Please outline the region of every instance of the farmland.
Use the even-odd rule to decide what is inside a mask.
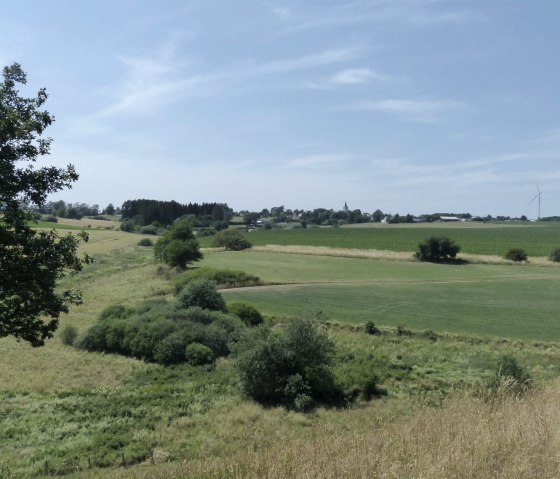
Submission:
[[[556,400],[560,372],[559,267],[545,260],[518,265],[493,260],[451,266],[413,261],[410,235],[436,234],[474,232],[503,244],[512,230],[521,238],[535,230],[545,257],[557,243],[556,225],[499,228],[494,225],[462,228],[445,224],[441,229],[430,226],[391,228],[344,228],[250,233],[252,242],[270,233],[270,244],[283,235],[302,251],[264,248],[240,252],[205,249],[203,261],[193,266],[241,270],[259,276],[267,286],[222,290],[225,301],[244,300],[251,302],[273,322],[281,324],[299,316],[318,317],[336,344],[335,376],[342,382],[352,381],[356,363],[375,370],[388,396],[343,409],[322,409],[305,415],[277,407],[266,409],[240,395],[233,361],[221,358],[213,369],[183,365],[165,367],[117,355],[85,352],[62,344],[59,334],[44,347],[35,349],[8,338],[0,340],[0,477],[38,477],[55,473],[73,477],[343,477],[395,475],[406,477],[489,477],[491,471],[501,470],[501,477],[544,477],[557,466],[550,446],[558,418]],[[141,235],[91,228],[89,243],[81,248],[94,256],[96,262],[62,283],[83,290],[84,302],[61,319],[61,328],[71,324],[81,332],[96,321],[103,308],[111,304],[134,306],[148,299],[173,298],[175,272],[154,262],[152,248],[136,246]],[[525,397],[494,403],[486,399],[486,384],[503,355],[513,355],[530,374],[538,389]],[[390,230],[403,257],[353,257],[347,248],[360,249],[359,234]],[[319,240],[325,234],[334,248],[316,248],[312,254],[300,254]],[[375,336],[364,333],[365,321],[373,321],[383,333]],[[536,417],[548,418],[546,431]]]
[[[359,249],[369,249],[399,251],[415,251],[420,242],[431,236],[445,236],[457,242],[461,247],[462,252],[471,254],[503,256],[509,248],[518,247],[525,249],[530,256],[548,256],[552,248],[560,246],[560,226],[558,222],[520,223],[485,223],[461,223],[408,225],[370,224],[361,227],[354,225],[337,228],[303,228],[279,230],[261,230],[250,233],[250,240],[255,245],[301,245]],[[210,245],[212,239],[204,239],[203,246]]]

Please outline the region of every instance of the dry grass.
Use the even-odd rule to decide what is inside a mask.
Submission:
[[[79,220],[75,219],[62,218],[58,218],[58,224],[65,225],[77,226],[85,228],[113,228],[118,229],[121,223],[117,221],[113,221],[94,219],[84,218]]]
[[[512,479],[538,479],[558,477],[560,470],[560,407],[558,402],[560,384],[556,384],[518,398],[507,394],[491,401],[469,398],[460,398],[445,402],[442,409],[420,408],[412,417],[381,418],[376,414],[375,405],[360,410],[348,411],[344,425],[320,421],[309,427],[308,435],[273,435],[268,431],[254,431],[260,438],[232,457],[215,459],[200,451],[201,458],[179,464],[147,465],[91,477],[107,477],[155,479],[204,478],[261,478],[276,479],[297,478],[318,479],[395,478],[418,479],[472,479],[489,478]]]
[[[373,250],[338,248],[314,246],[278,245],[267,245],[263,246],[255,246],[251,248],[252,251],[261,252],[326,256],[357,258],[391,261],[412,262],[417,261],[414,257],[414,252],[400,252],[385,250]],[[530,257],[528,263],[515,263],[496,255],[485,255],[465,254],[461,253],[458,257],[471,263],[482,264],[501,265],[512,264],[521,265],[528,264],[541,266],[560,267],[560,263],[551,262],[547,257]]]

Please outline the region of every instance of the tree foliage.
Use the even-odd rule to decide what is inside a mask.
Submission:
[[[505,259],[517,262],[527,261],[528,257],[528,256],[524,249],[520,248],[510,248],[504,257]]]
[[[252,245],[241,232],[239,229],[227,229],[217,233],[212,244],[215,247],[225,247],[226,251],[239,251],[253,247]]]
[[[460,246],[456,244],[448,238],[432,237],[419,244],[419,248],[415,255],[417,259],[422,261],[439,262],[455,258],[460,250]]]
[[[194,234],[191,225],[186,221],[177,221],[157,242],[154,249],[154,254],[156,258],[172,267],[186,268],[188,264],[198,261],[204,257],[200,251],[198,241],[194,238]]]
[[[287,325],[285,329],[279,330],[263,325],[249,331],[237,345],[238,354],[236,360],[242,386],[246,394],[263,404],[281,404],[299,410],[309,409],[315,402],[332,403],[338,402],[342,394],[336,385],[331,368],[334,356],[334,344],[311,320],[295,319]]]
[[[56,330],[60,314],[68,311],[69,304],[80,302],[80,294],[74,290],[59,291],[55,289],[57,281],[68,272],[76,272],[80,270],[84,261],[76,255],[80,239],[87,240],[87,234],[59,236],[55,230],[37,232],[28,226],[33,217],[25,205],[43,205],[48,195],[70,186],[79,178],[72,164],[63,169],[52,166],[36,168],[34,164],[41,156],[48,155],[52,139],[43,137],[44,130],[55,120],[48,111],[41,109],[48,98],[45,89],[40,89],[34,98],[24,98],[19,95],[17,84],[26,84],[26,75],[19,64],[15,63],[3,69],[3,80],[0,84],[0,322],[0,337],[11,335],[29,342],[34,346],[41,346]]]

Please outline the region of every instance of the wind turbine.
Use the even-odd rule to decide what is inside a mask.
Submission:
[[[536,219],[540,220],[541,204],[541,197],[542,193],[539,188],[537,183],[537,193],[529,203],[528,206],[531,205],[538,197],[538,218]]]

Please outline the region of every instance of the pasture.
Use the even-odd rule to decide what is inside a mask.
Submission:
[[[462,253],[503,256],[509,248],[517,247],[525,249],[529,256],[548,256],[553,248],[560,247],[560,222],[547,222],[529,223],[521,222],[519,223],[468,223],[398,224],[394,225],[386,224],[350,225],[338,228],[302,228],[279,230],[260,230],[249,233],[249,239],[255,245],[296,245],[319,246],[335,248],[367,249],[415,252],[419,243],[431,236],[446,236],[460,245]],[[201,244],[205,246],[211,246],[211,238],[203,238]]]

